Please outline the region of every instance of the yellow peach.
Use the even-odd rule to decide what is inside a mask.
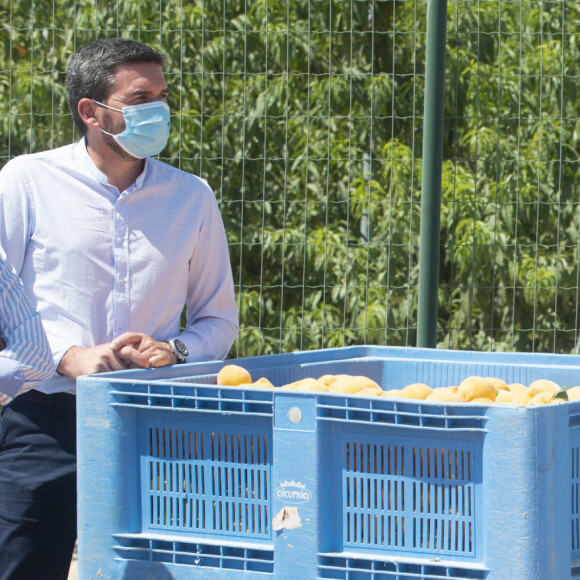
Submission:
[[[571,401],[580,400],[580,386],[573,386],[575,387],[567,388],[566,392],[568,396],[568,400]]]
[[[433,391],[431,387],[423,383],[413,383],[408,385],[401,389],[401,396],[405,398],[423,400],[427,398]]]
[[[250,373],[243,367],[233,364],[228,364],[219,371],[217,375],[217,385],[234,386],[238,386],[244,384],[252,383],[252,379]]]
[[[507,383],[503,380],[499,378],[493,377],[486,377],[486,380],[492,383],[497,392],[498,391],[500,390],[509,391],[509,387]]]
[[[386,391],[381,391],[383,392],[379,395],[383,397],[394,398],[400,398],[401,396],[401,390],[399,389],[391,389]]]
[[[384,391],[379,387],[368,387],[358,391],[357,395],[359,396],[363,395],[364,396],[379,396]]]
[[[498,390],[495,401],[497,403],[513,403],[513,393],[508,390]]]
[[[350,393],[357,393],[362,390],[368,388],[381,388],[375,381],[363,376],[344,376],[337,379],[337,380],[330,384],[329,388],[329,392]]]
[[[305,378],[294,382],[295,390],[314,391],[325,391],[329,389],[323,383],[316,379],[312,378]]]
[[[553,394],[560,390],[560,386],[553,381],[546,379],[538,379],[529,384],[529,389],[533,396],[543,392],[547,392]]]
[[[253,387],[270,388],[274,388],[274,386],[267,378],[263,377],[262,377],[256,381],[253,382],[251,386]]]
[[[458,402],[459,400],[457,394],[450,389],[445,387],[439,387],[441,388],[436,388],[427,396],[425,400],[428,401],[454,402]]]
[[[542,391],[532,396],[529,402],[530,405],[543,405],[548,404],[552,401],[553,397],[553,393],[546,391]]]
[[[496,390],[492,382],[480,376],[469,376],[460,383],[457,394],[460,400],[465,401],[471,401],[478,398],[485,398],[494,401],[496,396]]]

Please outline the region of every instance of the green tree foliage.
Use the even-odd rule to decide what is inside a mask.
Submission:
[[[443,232],[442,279],[451,283],[440,292],[441,320],[450,329],[443,342],[454,347],[470,346],[483,349],[573,352],[578,321],[577,306],[578,282],[578,90],[578,36],[575,23],[579,16],[579,5],[573,2],[457,3],[450,12],[452,33],[448,37],[448,111],[453,112],[448,121],[445,146]]]
[[[231,353],[236,356],[362,344],[415,345],[416,331],[426,13],[426,0],[295,0],[108,2],[89,0],[10,2],[0,7],[0,120],[5,138],[0,144],[0,162],[22,153],[63,145],[76,138],[63,89],[65,64],[73,48],[97,37],[120,36],[146,41],[170,57],[166,77],[171,88],[172,132],[163,160],[204,177],[215,190],[227,228],[241,321],[240,336]],[[579,60],[578,5],[571,1],[549,2],[450,1],[448,7],[447,58],[441,234],[438,342],[442,347],[572,352],[577,334],[578,256],[578,64]]]

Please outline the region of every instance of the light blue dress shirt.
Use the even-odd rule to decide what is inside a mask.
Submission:
[[[189,361],[220,359],[226,356],[238,332],[238,316],[225,230],[214,193],[204,180],[152,158],[147,158],[144,171],[130,188],[123,192],[110,185],[89,156],[83,139],[78,143],[45,152],[20,156],[8,162],[0,173],[0,243],[20,276],[33,306],[41,315],[56,365],[71,346],[88,347],[106,343],[127,331],[142,332],[158,340],[180,337],[189,350]],[[56,374],[38,390],[45,392],[75,392],[75,380]],[[184,304],[187,308],[186,329],[180,333],[180,319]]]
[[[0,352],[0,405],[5,405],[19,394],[36,386],[49,378],[54,373],[54,365],[48,342],[39,315],[35,313],[24,292],[22,284],[15,271],[4,259],[0,252],[0,334],[7,347]]]

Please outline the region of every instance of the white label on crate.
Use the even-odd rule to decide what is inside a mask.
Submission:
[[[302,527],[301,520],[298,512],[298,508],[293,506],[286,506],[273,518],[272,525],[273,531],[279,531],[283,529],[293,529]]]
[[[299,482],[289,481],[285,481],[278,486],[275,491],[276,497],[281,500],[288,503],[304,503],[311,500],[311,492],[307,489],[305,485]]]

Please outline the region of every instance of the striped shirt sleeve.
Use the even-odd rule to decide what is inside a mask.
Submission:
[[[40,317],[34,310],[26,296],[21,281],[12,267],[0,256],[0,335],[7,346],[0,353],[0,405],[5,405],[17,395],[42,383],[54,374],[54,362]]]

